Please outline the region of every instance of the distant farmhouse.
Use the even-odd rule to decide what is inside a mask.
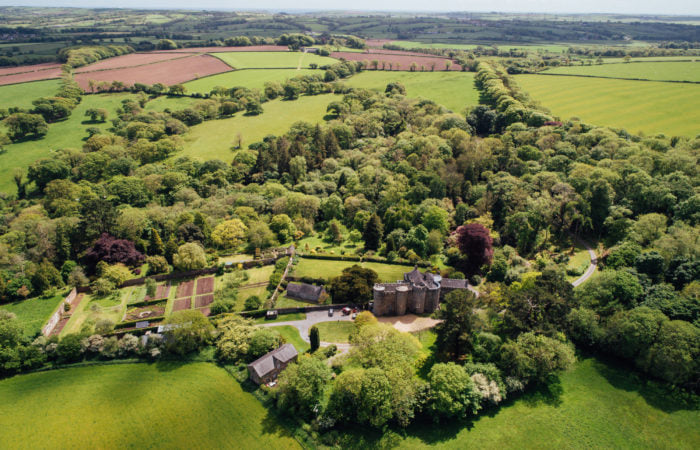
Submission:
[[[275,380],[281,371],[285,369],[289,364],[297,360],[298,353],[295,347],[291,344],[285,344],[280,347],[270,352],[249,364],[248,369],[250,379],[258,385],[268,383]]]
[[[430,313],[438,309],[440,300],[448,293],[455,290],[469,289],[467,280],[443,278],[439,275],[427,272],[421,273],[416,267],[412,272],[404,273],[404,280],[393,283],[381,283],[375,284],[373,289],[374,293],[373,313],[378,316],[387,315],[404,315],[408,313],[420,314],[425,313]]]
[[[319,299],[326,293],[324,287],[303,283],[289,283],[287,286],[287,291],[286,296],[290,298],[304,301],[318,303]]]

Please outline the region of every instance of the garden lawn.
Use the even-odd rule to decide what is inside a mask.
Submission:
[[[24,331],[25,336],[32,337],[41,331],[42,328],[65,297],[67,293],[63,292],[53,297],[46,298],[38,297],[12,303],[4,304],[0,304],[0,310],[5,310],[15,314],[18,322]]]
[[[284,325],[280,326],[269,327],[279,333],[284,338],[286,343],[292,343],[299,353],[304,353],[310,349],[310,344],[306,342],[302,339],[298,330],[296,327],[289,325]]]
[[[272,416],[252,394],[244,392],[239,384],[223,369],[208,363],[194,363],[186,364],[162,362],[154,364],[131,364],[65,369],[19,376],[0,381],[0,395],[4,407],[0,408],[0,428],[2,432],[2,447],[15,449],[56,448],[258,448],[291,449],[300,448],[287,429]]]
[[[116,297],[96,298],[88,294],[85,295],[60,334],[61,338],[70,333],[77,333],[87,321],[93,323],[106,318],[116,324],[122,321],[123,316],[128,304],[143,301],[145,294],[145,288],[142,286],[134,286],[117,290],[118,294]]]
[[[5,146],[7,152],[0,155],[0,192],[15,193],[16,189],[12,176],[15,168],[25,169],[36,160],[43,158],[50,158],[55,150],[63,148],[81,149],[83,144],[83,138],[87,138],[86,128],[95,127],[106,130],[112,126],[110,120],[116,117],[116,109],[120,106],[123,99],[133,98],[133,94],[100,94],[83,96],[81,102],[73,111],[71,116],[66,120],[50,124],[48,133],[43,139],[26,141]],[[85,116],[85,111],[91,108],[105,108],[109,113],[107,122],[94,124],[86,121],[90,119]],[[5,131],[3,126],[0,130]]]
[[[700,132],[700,85],[689,84],[560,76],[528,75],[516,75],[515,80],[532,98],[551,110],[553,114],[565,120],[574,117],[591,124],[623,128],[634,134],[642,132],[648,135],[660,133],[671,135],[694,136]]]
[[[310,306],[317,306],[317,303],[307,302],[287,297],[286,295],[281,295],[276,299],[275,308],[298,308]]]
[[[246,271],[249,276],[249,280],[244,283],[247,285],[264,282],[268,282],[270,277],[274,271],[275,266],[271,264],[272,265],[268,265],[256,268],[247,269]]]
[[[403,274],[412,270],[410,266],[383,263],[350,261],[342,261],[302,258],[296,266],[292,276],[299,277],[325,278],[328,279],[341,275],[343,269],[357,264],[365,268],[369,268],[377,272],[380,281],[385,282],[393,282],[403,279]]]
[[[307,253],[306,246],[308,243],[309,251],[314,250],[320,247],[322,253],[333,253],[337,255],[341,255],[343,251],[347,254],[355,254],[357,249],[360,249],[364,247],[364,241],[361,240],[355,244],[347,240],[339,244],[332,242],[327,242],[320,233],[318,235],[306,237],[296,242],[295,245],[298,251]],[[347,238],[348,233],[344,233]]]
[[[184,151],[174,154],[175,159],[184,156],[197,157],[204,160],[213,159],[221,159],[230,163],[233,157],[232,148],[240,133],[244,148],[253,143],[261,141],[266,136],[270,134],[279,136],[287,132],[292,124],[298,121],[303,121],[314,123],[322,122],[326,112],[327,105],[337,97],[332,94],[313,96],[303,96],[294,101],[276,100],[262,104],[264,111],[260,116],[247,116],[242,113],[230,118],[210,121],[191,127],[189,133],[184,136],[185,146]]]
[[[327,321],[325,322],[320,322],[315,325],[319,330],[320,340],[324,342],[337,343],[347,343],[349,340],[349,336],[354,328],[354,322],[348,321]]]
[[[250,70],[238,70],[202,78],[184,84],[188,93],[209,93],[214,87],[221,86],[228,88],[239,87],[245,87],[251,89],[258,89],[262,91],[266,82],[276,81],[281,83],[290,78],[303,75],[319,74],[324,75],[323,71],[308,69],[272,69],[258,70],[252,69]]]
[[[212,55],[220,59],[230,66],[236,69],[260,69],[283,68],[289,68],[293,69],[308,68],[310,64],[314,63],[320,66],[325,65],[330,65],[338,62],[338,60],[328,57],[323,57],[315,54],[296,52],[228,52],[224,53],[212,53]]]
[[[478,93],[474,86],[474,74],[467,72],[448,72],[444,71],[430,72],[405,72],[374,70],[367,70],[348,79],[345,83],[350,86],[357,88],[363,88],[383,92],[387,84],[397,81],[402,83],[406,88],[406,97],[430,99],[457,113],[461,113],[466,107],[478,105],[479,101]]]
[[[243,311],[245,307],[245,301],[249,298],[253,296],[257,296],[264,304],[265,300],[270,296],[269,292],[267,290],[267,285],[264,286],[248,288],[239,288],[237,298],[234,307],[234,311],[237,312]]]
[[[700,449],[700,411],[680,407],[629,372],[589,357],[581,361],[569,372],[560,377],[561,383],[551,391],[560,393],[531,392],[513,401],[507,401],[499,409],[484,413],[468,423],[441,423],[438,428],[432,424],[416,425],[407,428],[406,437],[391,433],[392,447],[411,449],[429,448],[462,449],[468,444],[469,448],[524,448],[551,449],[574,448],[655,448]],[[378,433],[373,434],[365,429],[346,436],[347,440],[341,447],[366,448],[382,439]]]
[[[634,63],[610,64],[583,66],[575,66],[559,67],[547,70],[543,73],[577,75],[600,77],[655,80],[656,81],[687,81],[700,82],[700,63],[696,62],[636,62]]]
[[[258,324],[264,323],[268,323],[283,322],[305,320],[307,315],[304,313],[289,313],[291,314],[278,315],[277,319],[267,320],[263,317],[255,318],[254,322]]]
[[[0,86],[0,104],[2,108],[16,107],[29,109],[32,108],[32,101],[42,97],[54,97],[60,86],[60,80],[46,80],[40,81],[6,85]]]

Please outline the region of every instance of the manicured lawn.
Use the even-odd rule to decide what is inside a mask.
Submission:
[[[310,63],[315,63],[319,65],[330,65],[339,61],[329,57],[323,57],[315,54],[296,52],[227,52],[225,53],[212,53],[212,55],[220,59],[235,69],[244,69],[291,68],[293,69],[308,68]]]
[[[303,353],[310,349],[310,344],[304,341],[301,337],[297,328],[293,326],[289,325],[285,325],[281,326],[270,327],[279,332],[284,338],[286,342],[294,345],[298,352]]]
[[[196,157],[203,159],[221,159],[228,162],[234,157],[232,148],[240,133],[243,140],[243,147],[247,148],[250,144],[260,141],[267,135],[272,134],[279,136],[287,132],[292,124],[298,121],[306,121],[312,123],[322,122],[326,112],[327,105],[338,97],[331,94],[315,96],[304,96],[294,101],[276,100],[262,104],[264,110],[263,114],[256,116],[246,116],[240,113],[234,117],[220,120],[208,121],[190,128],[189,133],[184,137],[185,143],[185,151],[177,153],[175,157],[185,156]]]
[[[568,271],[568,269],[577,269],[582,270],[582,275],[588,267],[590,263],[590,256],[585,248],[579,244],[576,244],[576,248],[575,253],[571,255],[566,267]],[[579,275],[575,276],[568,276],[569,281],[573,281],[581,276]]]
[[[325,241],[321,235],[317,234],[318,235],[306,237],[294,243],[297,250],[308,254],[306,247],[308,243],[309,251],[314,250],[318,247],[320,247],[322,253],[333,253],[337,255],[341,255],[343,250],[347,254],[355,254],[356,250],[363,248],[364,244],[362,240],[355,244],[347,240],[339,244]],[[347,238],[347,233],[344,234]]]
[[[661,81],[693,81],[700,82],[700,63],[694,62],[637,62],[633,63],[609,64],[585,66],[575,66],[559,67],[547,70],[545,73],[559,74],[567,74],[616,78],[643,79]]]
[[[591,124],[624,128],[631,133],[658,134],[694,136],[700,132],[700,85],[688,84],[559,76],[527,75],[519,75],[514,78],[529,95],[564,120],[574,117]]]
[[[696,449],[700,447],[700,411],[685,409],[625,371],[592,358],[577,363],[574,369],[560,377],[561,383],[549,392],[531,392],[513,401],[506,401],[502,407],[492,412],[483,413],[476,419],[463,423],[417,424],[406,429],[406,435],[393,434],[392,447],[409,449],[432,448],[450,449],[477,448],[519,448],[536,449],[589,448],[655,448]],[[368,448],[382,439],[380,435],[364,429],[348,435],[342,447]]]
[[[267,323],[284,322],[291,321],[306,320],[306,313],[292,313],[290,314],[278,315],[277,319],[271,320],[266,320],[265,317],[262,317],[254,319],[254,323]]]
[[[244,392],[239,384],[223,369],[208,363],[185,364],[161,362],[154,364],[132,364],[66,369],[20,376],[0,381],[0,397],[4,406],[0,410],[0,425],[3,448],[144,448],[148,447],[171,448],[258,448],[291,449],[300,448],[287,429],[272,416],[252,394]]]
[[[14,313],[26,336],[31,337],[39,333],[59,304],[66,296],[67,292],[63,292],[53,297],[45,298],[37,297],[13,303],[3,304],[0,305],[0,310],[5,310]]]
[[[298,300],[290,298],[285,295],[280,295],[276,301],[275,308],[291,308],[311,306],[316,306],[316,303],[311,303]]]
[[[116,108],[120,106],[123,99],[134,97],[132,94],[103,94],[83,96],[83,100],[73,111],[71,116],[66,120],[49,125],[49,132],[43,139],[26,141],[5,146],[7,152],[0,155],[0,192],[13,193],[17,190],[12,178],[15,167],[24,169],[39,158],[49,158],[56,149],[66,148],[81,149],[83,143],[82,139],[87,137],[86,128],[96,127],[106,130],[112,126],[110,120],[116,117]],[[88,108],[103,108],[108,110],[109,114],[107,122],[95,124],[87,123],[88,118],[83,115]]]
[[[319,74],[324,75],[323,71],[308,69],[271,69],[259,70],[251,69],[233,71],[202,78],[186,83],[185,86],[190,93],[209,93],[214,87],[221,86],[229,88],[236,87],[245,87],[251,89],[256,89],[263,90],[265,83],[272,81],[283,82],[290,78],[302,75]]]
[[[235,254],[237,255],[232,255],[219,257],[219,263],[223,263],[232,262],[232,263],[254,259],[254,255],[244,254]]]
[[[262,287],[243,288],[239,288],[238,292],[238,296],[234,307],[234,311],[238,312],[244,310],[245,302],[247,299],[253,296],[257,296],[264,303],[266,299],[270,296],[266,286],[260,286]]]
[[[316,278],[331,278],[340,275],[343,269],[357,264],[376,271],[381,282],[392,282],[403,279],[403,274],[413,269],[409,266],[369,262],[345,261],[323,260],[318,259],[302,258],[294,270],[293,275],[299,277],[306,276]]]
[[[119,295],[115,298],[110,297],[106,298],[94,298],[90,295],[86,294],[83,298],[66,325],[61,332],[59,336],[64,336],[67,334],[79,332],[84,323],[89,321],[94,323],[102,319],[106,319],[111,320],[115,324],[121,321],[125,311],[127,303],[141,302],[145,293],[145,288],[138,286],[121,289],[119,291]],[[136,293],[142,293],[140,296]]]
[[[247,269],[246,271],[249,276],[249,280],[244,283],[246,284],[253,284],[263,282],[267,282],[274,271],[275,267],[274,265],[267,265],[262,267]]]
[[[9,107],[32,108],[32,101],[42,97],[50,97],[55,96],[60,86],[60,80],[47,80],[0,86],[0,105],[6,109]]]
[[[364,88],[383,92],[388,83],[397,81],[402,83],[406,88],[407,97],[416,98],[420,97],[432,100],[457,113],[461,113],[467,106],[473,106],[479,103],[478,93],[474,86],[474,74],[466,72],[402,72],[369,70],[353,76],[344,83],[357,88]]]
[[[354,322],[348,321],[328,321],[315,324],[319,330],[320,340],[324,342],[339,343],[347,343],[349,340],[349,336],[354,328]]]

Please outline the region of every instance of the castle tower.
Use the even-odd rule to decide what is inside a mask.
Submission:
[[[425,303],[424,311],[430,313],[437,310],[439,304],[440,292],[440,287],[431,287],[433,288],[428,288],[426,292]]]
[[[384,315],[385,305],[385,293],[386,289],[383,285],[375,284],[373,288],[373,297],[374,301],[373,308],[373,314],[376,316]]]
[[[425,311],[426,288],[422,286],[414,286],[412,292],[411,301],[409,305],[409,311],[416,314],[421,314]]]
[[[407,310],[409,294],[409,287],[406,285],[401,285],[396,287],[396,306],[395,315],[405,315]]]

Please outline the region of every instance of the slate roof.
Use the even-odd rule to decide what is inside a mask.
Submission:
[[[290,297],[308,301],[317,302],[324,289],[322,286],[317,286],[309,284],[303,283],[289,283],[287,286],[287,296]]]
[[[437,281],[434,276],[431,272],[421,273],[416,266],[412,271],[404,274],[404,279],[409,282],[415,287],[425,287],[429,289],[435,289],[440,286],[439,279]]]
[[[468,285],[467,280],[463,279],[454,279],[446,278],[441,280],[441,286],[450,289],[466,289]]]
[[[260,379],[274,370],[277,365],[286,364],[295,358],[298,354],[296,348],[291,344],[284,344],[284,345],[270,352],[249,364],[248,368],[254,371]]]

